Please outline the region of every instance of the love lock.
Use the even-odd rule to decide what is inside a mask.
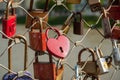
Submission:
[[[70,44],[69,39],[65,36],[61,34],[60,33],[56,28],[49,28],[46,30],[46,34],[45,32],[47,39],[47,49],[49,53],[59,58],[65,58],[66,57],[68,53],[70,48]],[[57,38],[49,38],[48,35],[49,30],[52,30],[56,32],[57,34]]]
[[[14,9],[12,7],[12,15],[10,15],[10,9],[9,8],[12,3],[12,0],[10,0],[7,4],[6,11],[5,15],[2,20],[2,29],[5,34],[9,37],[13,37],[16,32],[16,17]],[[4,35],[3,38],[6,38]]]

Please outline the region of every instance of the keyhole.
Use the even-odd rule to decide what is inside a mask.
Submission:
[[[62,47],[59,47],[60,51],[63,53],[64,52]]]

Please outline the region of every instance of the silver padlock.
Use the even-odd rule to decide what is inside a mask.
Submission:
[[[114,44],[113,49],[113,53],[112,51],[113,55],[114,63],[116,66],[120,66],[120,53],[119,49],[117,45],[117,40],[113,40],[113,46]]]
[[[88,2],[90,6],[92,12],[101,11],[102,9],[102,7],[100,3],[100,0],[88,0]]]
[[[104,58],[100,56],[101,52],[97,49],[99,48],[95,48],[96,52],[98,58],[97,63],[100,69],[100,73],[103,74],[104,73],[108,73],[109,71],[108,65],[105,58]]]

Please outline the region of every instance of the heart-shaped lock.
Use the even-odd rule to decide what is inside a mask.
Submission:
[[[61,58],[65,58],[67,55],[69,51],[70,47],[70,43],[68,38],[60,33],[58,30],[59,29],[53,28],[49,28],[46,30],[47,44],[47,50],[48,52],[56,57]],[[58,36],[56,37],[58,38],[50,38],[48,37],[48,33],[51,29],[52,30],[56,32]]]

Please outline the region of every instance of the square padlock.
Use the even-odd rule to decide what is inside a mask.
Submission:
[[[10,15],[8,18],[8,19],[3,18],[2,23],[2,30],[6,36],[11,37],[13,37],[16,32],[16,15]],[[6,38],[4,35],[3,38]]]

